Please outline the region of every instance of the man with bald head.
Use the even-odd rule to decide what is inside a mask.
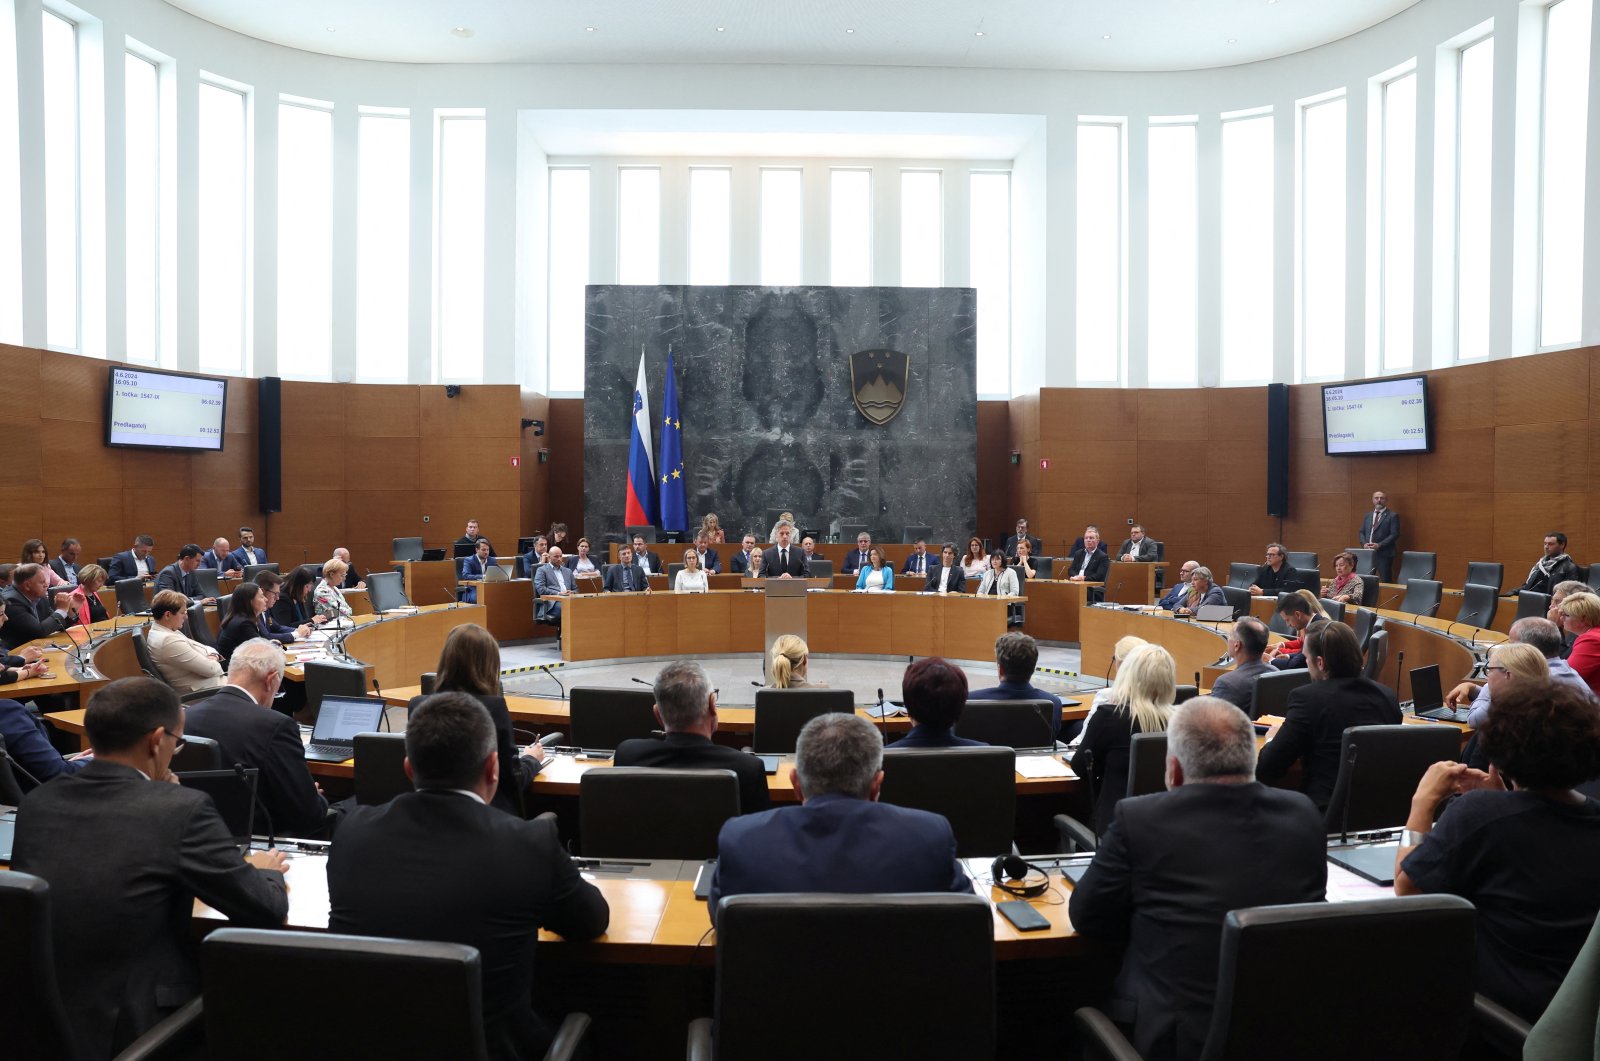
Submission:
[[[339,560],[346,565],[346,573],[342,588],[364,590],[366,586],[365,582],[359,576],[351,560],[349,549],[342,547],[338,547],[333,550],[333,558]]]
[[[1256,747],[1254,727],[1242,711],[1226,701],[1210,696],[1194,698],[1177,708],[1168,723],[1167,792],[1120,800],[1082,881],[1072,890],[1068,907],[1073,925],[1085,937],[1128,941],[1108,1010],[1113,1019],[1133,1025],[1133,1042],[1140,1056],[1153,1061],[1198,1057],[1210,1027],[1224,919],[1231,910],[1255,906],[1324,901],[1327,876],[1322,815],[1304,794],[1265,786],[1254,779]]]
[[[1159,609],[1170,611],[1175,610],[1184,600],[1188,593],[1190,579],[1194,571],[1200,566],[1198,561],[1188,560],[1183,563],[1178,573],[1178,577],[1171,589],[1157,601]]]

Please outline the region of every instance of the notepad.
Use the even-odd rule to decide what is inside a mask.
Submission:
[[[1053,756],[1041,755],[1039,756],[1020,756],[1016,759],[1015,770],[1022,777],[1030,779],[1057,778],[1070,778],[1075,775],[1069,766]]]

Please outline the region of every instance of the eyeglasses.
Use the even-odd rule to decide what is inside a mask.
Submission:
[[[1485,673],[1494,672],[1508,672],[1508,668],[1502,666],[1490,665],[1485,667]]]

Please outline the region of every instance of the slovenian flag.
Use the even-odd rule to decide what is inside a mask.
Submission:
[[[647,408],[647,391],[644,353],[642,348],[636,385],[632,401],[632,427],[629,456],[627,490],[625,502],[625,526],[655,526],[655,478],[651,461],[651,420]]]
[[[661,434],[660,467],[660,499],[661,529],[665,531],[687,531],[686,494],[682,453],[682,437],[673,356],[669,346],[664,395],[664,421]]]

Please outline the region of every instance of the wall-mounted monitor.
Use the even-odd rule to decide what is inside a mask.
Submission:
[[[110,366],[106,405],[106,442],[107,446],[197,451],[219,451],[223,450],[227,384],[226,379],[178,373],[121,365]]]
[[[1376,455],[1431,452],[1433,445],[1433,429],[1425,375],[1358,383],[1324,385],[1322,389],[1325,451],[1329,455]]]

